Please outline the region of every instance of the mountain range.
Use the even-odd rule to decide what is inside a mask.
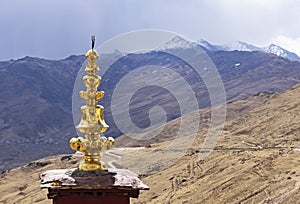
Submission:
[[[201,39],[197,43],[202,46],[209,50],[214,51],[221,51],[219,50],[226,51],[235,51],[233,50],[242,51],[248,51],[250,52],[257,51],[274,54],[281,57],[290,59],[291,60],[296,61],[300,61],[300,57],[296,54],[285,49],[277,45],[273,44],[270,45],[265,47],[258,47],[241,41],[237,41],[222,45],[214,45],[205,40]]]
[[[196,42],[190,42],[179,36],[177,36],[171,40],[160,47],[159,46],[158,50],[165,50],[179,48],[184,48],[186,49],[195,47],[200,46],[205,49],[216,52],[217,51],[245,51],[252,52],[257,51],[267,53],[274,54],[281,57],[289,59],[293,61],[300,61],[300,57],[296,54],[285,49],[277,45],[273,44],[270,45],[265,47],[258,47],[254,45],[245,42],[239,41],[237,41],[221,45],[215,45],[203,39],[201,39]]]
[[[60,60],[48,60],[39,58],[27,57],[20,59],[0,62],[0,123],[0,171],[25,164],[35,159],[50,155],[55,155],[61,153],[71,153],[68,143],[69,139],[77,135],[75,127],[78,121],[73,122],[72,113],[72,96],[73,88],[77,74],[84,62],[84,56],[73,56]],[[232,101],[254,95],[260,92],[281,92],[300,82],[300,62],[291,60],[269,53],[258,51],[236,51],[214,50],[203,47],[219,72],[225,88],[227,101]],[[111,113],[112,97],[117,85],[124,76],[141,67],[149,65],[171,69],[187,82],[194,93],[199,105],[197,109],[210,107],[211,103],[208,91],[204,82],[194,69],[186,62],[165,51],[174,50],[179,53],[190,52],[194,46],[202,46],[197,43],[189,43],[177,37],[156,50],[145,53],[114,53],[100,56],[99,63],[101,68],[109,58],[121,55],[117,62],[111,65],[102,76],[103,81],[99,89],[105,91],[105,96],[99,103],[105,107],[105,118],[110,127],[104,135],[118,137],[124,133],[118,128]],[[169,81],[178,91],[178,96],[185,96],[184,89],[177,83],[172,84],[177,78],[166,73],[157,75],[154,69],[152,81],[157,82],[158,86],[144,86],[146,71],[130,81],[136,86],[141,87],[132,97],[129,106],[130,117],[134,124],[141,128],[148,127],[151,121],[148,116],[150,109],[155,106],[159,106],[165,110],[167,121],[171,121],[181,116],[181,108],[172,93],[160,87],[159,81]],[[121,97],[119,103],[128,104]]]

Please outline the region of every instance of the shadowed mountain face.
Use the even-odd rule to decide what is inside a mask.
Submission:
[[[223,51],[210,54],[210,56],[217,66],[224,83],[228,100],[240,98],[244,95],[252,95],[258,92],[265,91],[271,92],[278,91],[283,91],[299,82],[300,79],[299,74],[299,68],[300,70],[299,62],[293,61],[270,54],[266,54],[259,52],[238,52],[240,51],[226,52]]]
[[[279,92],[287,89],[300,81],[300,63],[273,55],[260,52],[244,52],[234,51],[232,52],[222,51],[216,52],[208,52],[208,54],[216,66],[221,76],[226,92],[227,101],[236,100],[262,92]],[[100,88],[106,92],[105,98],[102,103],[106,108],[106,119],[111,127],[106,134],[117,136],[122,134],[115,126],[114,120],[111,115],[111,98],[115,89],[115,85],[119,83],[119,80],[131,71],[146,65],[153,65],[167,67],[180,75],[188,84],[194,92],[199,105],[198,109],[209,107],[211,102],[209,98],[210,96],[204,82],[194,69],[187,63],[172,55],[164,52],[153,52],[144,54],[130,54],[116,62],[107,70],[103,76],[104,81]],[[152,78],[158,82],[158,87],[151,86],[149,87],[144,87],[146,72],[138,75],[128,86],[137,86],[142,88],[132,96],[129,109],[133,122],[140,127],[147,127],[150,123],[148,115],[149,110],[155,105],[159,105],[166,111],[168,120],[176,118],[180,115],[181,108],[172,93],[160,87],[158,81],[163,80],[173,83],[177,80],[174,76],[161,74]],[[185,96],[184,91],[180,92],[180,84],[176,88],[181,96]],[[119,103],[122,104],[121,98]]]
[[[0,64],[0,93],[1,97],[0,102],[0,152],[1,156],[0,161],[0,169],[5,169],[11,166],[19,165],[30,160],[39,158],[43,155],[49,155],[66,151],[67,141],[74,133],[71,111],[72,95],[73,86],[77,72],[81,65],[84,58],[81,56],[72,56],[64,60],[53,61],[28,57],[21,59]]]
[[[50,137],[49,130],[54,131],[65,126],[61,121],[67,120],[70,116],[71,92],[74,82],[75,76],[81,61],[78,57],[59,61],[50,61],[27,57],[22,59],[12,62],[1,68],[0,80],[1,86],[0,92],[2,97],[1,102],[1,110],[2,128],[6,129],[11,128],[12,133],[17,133],[16,135],[20,136],[19,140],[28,142],[32,142],[32,137],[37,134],[46,137]]]
[[[60,153],[71,152],[68,145],[68,140],[76,135],[72,115],[72,91],[76,76],[84,60],[84,56],[72,56],[66,59],[57,61],[26,57],[22,59],[0,63],[0,117],[0,171],[41,157]],[[300,63],[269,54],[259,52],[217,51],[218,52],[207,52],[219,71],[226,90],[227,100],[234,100],[266,91],[271,92],[282,91],[292,86],[300,81]],[[200,76],[185,62],[174,56],[164,52],[154,51],[149,53],[137,54],[129,54],[122,57],[107,70],[102,77],[103,81],[99,89],[105,91],[105,96],[99,103],[105,107],[105,118],[110,127],[105,134],[108,136],[119,137],[122,133],[116,126],[111,113],[111,100],[115,87],[124,76],[142,66],[153,65],[171,69],[180,75],[192,89],[198,101],[199,108],[210,107],[209,94]],[[166,112],[168,121],[180,117],[180,108],[174,94],[163,88],[159,84],[155,86],[142,86],[132,97],[129,104],[129,110],[131,118],[134,124],[141,128],[149,126],[150,122],[148,113],[153,106],[161,106]],[[138,77],[134,78],[134,85],[140,85],[146,80],[142,74]],[[153,80],[162,80],[175,76],[158,75]],[[174,83],[179,93],[184,91]],[[101,60],[105,61],[107,56],[103,55]],[[124,102],[121,97],[120,103]]]

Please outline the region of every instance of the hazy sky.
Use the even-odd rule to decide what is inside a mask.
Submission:
[[[294,0],[80,0],[0,0],[0,27],[1,31],[0,46],[0,60],[17,59],[26,56],[34,56],[52,59],[61,59],[73,54],[84,54],[90,46],[90,36],[95,34],[98,46],[102,43],[117,35],[139,29],[162,29],[180,33],[194,40],[204,39],[214,44],[223,44],[238,40],[245,41],[258,46],[266,46],[272,42],[300,55],[300,0]]]

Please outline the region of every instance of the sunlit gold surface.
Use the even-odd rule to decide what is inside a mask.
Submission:
[[[85,153],[84,158],[79,167],[80,170],[88,171],[91,170],[105,170],[106,168],[105,164],[100,160],[100,152],[107,151],[105,150],[111,149],[114,144],[114,139],[111,137],[108,138],[104,137],[100,137],[100,133],[105,131],[110,127],[105,123],[104,116],[104,106],[98,105],[98,101],[104,96],[104,91],[97,91],[98,86],[101,84],[101,77],[96,74],[99,69],[97,62],[98,54],[93,48],[86,53],[86,58],[88,62],[85,71],[88,73],[83,78],[84,83],[88,90],[79,92],[81,98],[82,98],[86,101],[86,105],[81,107],[82,118],[78,126],[76,127],[80,132],[85,133],[85,138],[81,137],[70,139],[70,145],[71,149]]]

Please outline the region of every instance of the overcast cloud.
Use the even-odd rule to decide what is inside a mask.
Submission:
[[[1,30],[0,47],[0,60],[15,59],[27,56],[34,56],[52,59],[61,59],[73,54],[83,54],[90,46],[90,35],[96,34],[97,46],[111,38],[122,33],[141,29],[159,29],[168,30],[182,34],[193,40],[205,39],[214,44],[223,44],[238,40],[244,41],[259,46],[266,46],[273,42],[300,55],[300,1],[296,0],[179,0],[67,0],[1,0],[0,5],[0,25]]]

